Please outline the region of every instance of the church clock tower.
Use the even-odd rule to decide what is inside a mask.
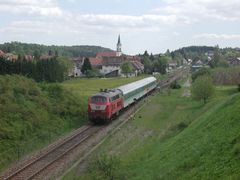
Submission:
[[[120,35],[118,37],[117,47],[116,56],[121,56],[122,54],[121,50],[121,46]]]

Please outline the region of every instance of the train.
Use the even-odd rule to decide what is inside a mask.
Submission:
[[[152,91],[157,87],[157,81],[155,77],[148,77],[143,79],[112,89],[108,89],[102,90],[96,94],[90,97],[89,96],[88,105],[88,116],[89,120],[95,123],[100,122],[102,122],[111,121],[114,117],[118,116],[121,111],[126,108],[130,105],[134,103],[138,100]]]

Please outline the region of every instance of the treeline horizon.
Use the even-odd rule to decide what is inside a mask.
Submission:
[[[31,55],[37,57],[40,55],[45,55],[49,54],[50,51],[54,52],[58,52],[59,56],[78,57],[95,57],[97,53],[102,52],[110,52],[115,51],[109,48],[93,45],[74,45],[70,46],[62,45],[48,45],[33,43],[26,43],[14,41],[12,42],[6,42],[2,44],[0,44],[0,50],[4,51],[4,53],[13,53],[16,55]],[[206,53],[207,52],[213,51],[216,47],[224,54],[229,51],[240,52],[240,48],[238,47],[229,47],[219,48],[219,46],[218,45],[214,46],[208,46],[204,45],[200,46],[195,45],[191,45],[191,46],[180,47],[180,48],[173,50],[168,50],[164,53],[158,53],[152,54],[157,56],[157,55],[169,53],[169,52],[174,54],[179,53],[185,58],[192,57],[197,54],[197,55]],[[144,55],[144,51],[142,54],[140,53],[135,55],[143,55]],[[151,54],[153,53],[149,52],[147,53]]]
[[[31,78],[38,82],[44,82],[42,81],[51,82],[61,82],[65,80],[68,76],[68,70],[71,65],[69,61],[63,57],[56,57],[56,56],[49,59],[44,60],[40,60],[28,61],[24,58],[18,58],[18,60],[14,61],[10,61],[3,57],[0,57],[0,75],[4,75],[8,74],[10,75],[17,74],[25,76],[29,78]]]
[[[35,57],[39,57],[41,55],[45,55],[49,54],[49,51],[55,52],[59,52],[58,53],[59,56],[78,57],[95,57],[97,53],[102,52],[109,52],[114,51],[109,48],[105,48],[100,46],[84,45],[63,46],[51,45],[45,45],[32,43],[12,42],[5,42],[7,43],[0,44],[0,50],[1,50],[5,53],[12,53],[18,55],[31,55]]]

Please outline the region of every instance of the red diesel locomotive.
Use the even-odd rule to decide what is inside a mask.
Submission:
[[[123,110],[123,99],[119,90],[115,89],[113,90],[107,90],[100,92],[93,96],[89,98],[88,109],[89,120],[94,121],[100,120],[98,121],[105,120],[110,120],[114,115],[118,115],[119,112],[122,108]]]
[[[89,98],[88,107],[88,116],[90,121],[96,122],[107,121],[112,119],[112,117],[117,116],[121,110],[125,108],[154,89],[155,87],[156,89],[156,78],[152,77],[148,77],[138,81],[121,86],[115,89],[113,89],[102,91]]]

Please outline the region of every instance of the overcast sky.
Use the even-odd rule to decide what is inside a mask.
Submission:
[[[122,44],[122,51],[127,54],[135,54],[142,53],[146,50],[153,53],[165,52],[168,49],[173,50],[184,46],[195,45],[218,45],[221,47],[240,47],[240,0],[156,0],[0,0],[0,43],[15,41],[31,43],[37,43],[49,45],[98,45],[116,50],[117,37],[120,33]]]

